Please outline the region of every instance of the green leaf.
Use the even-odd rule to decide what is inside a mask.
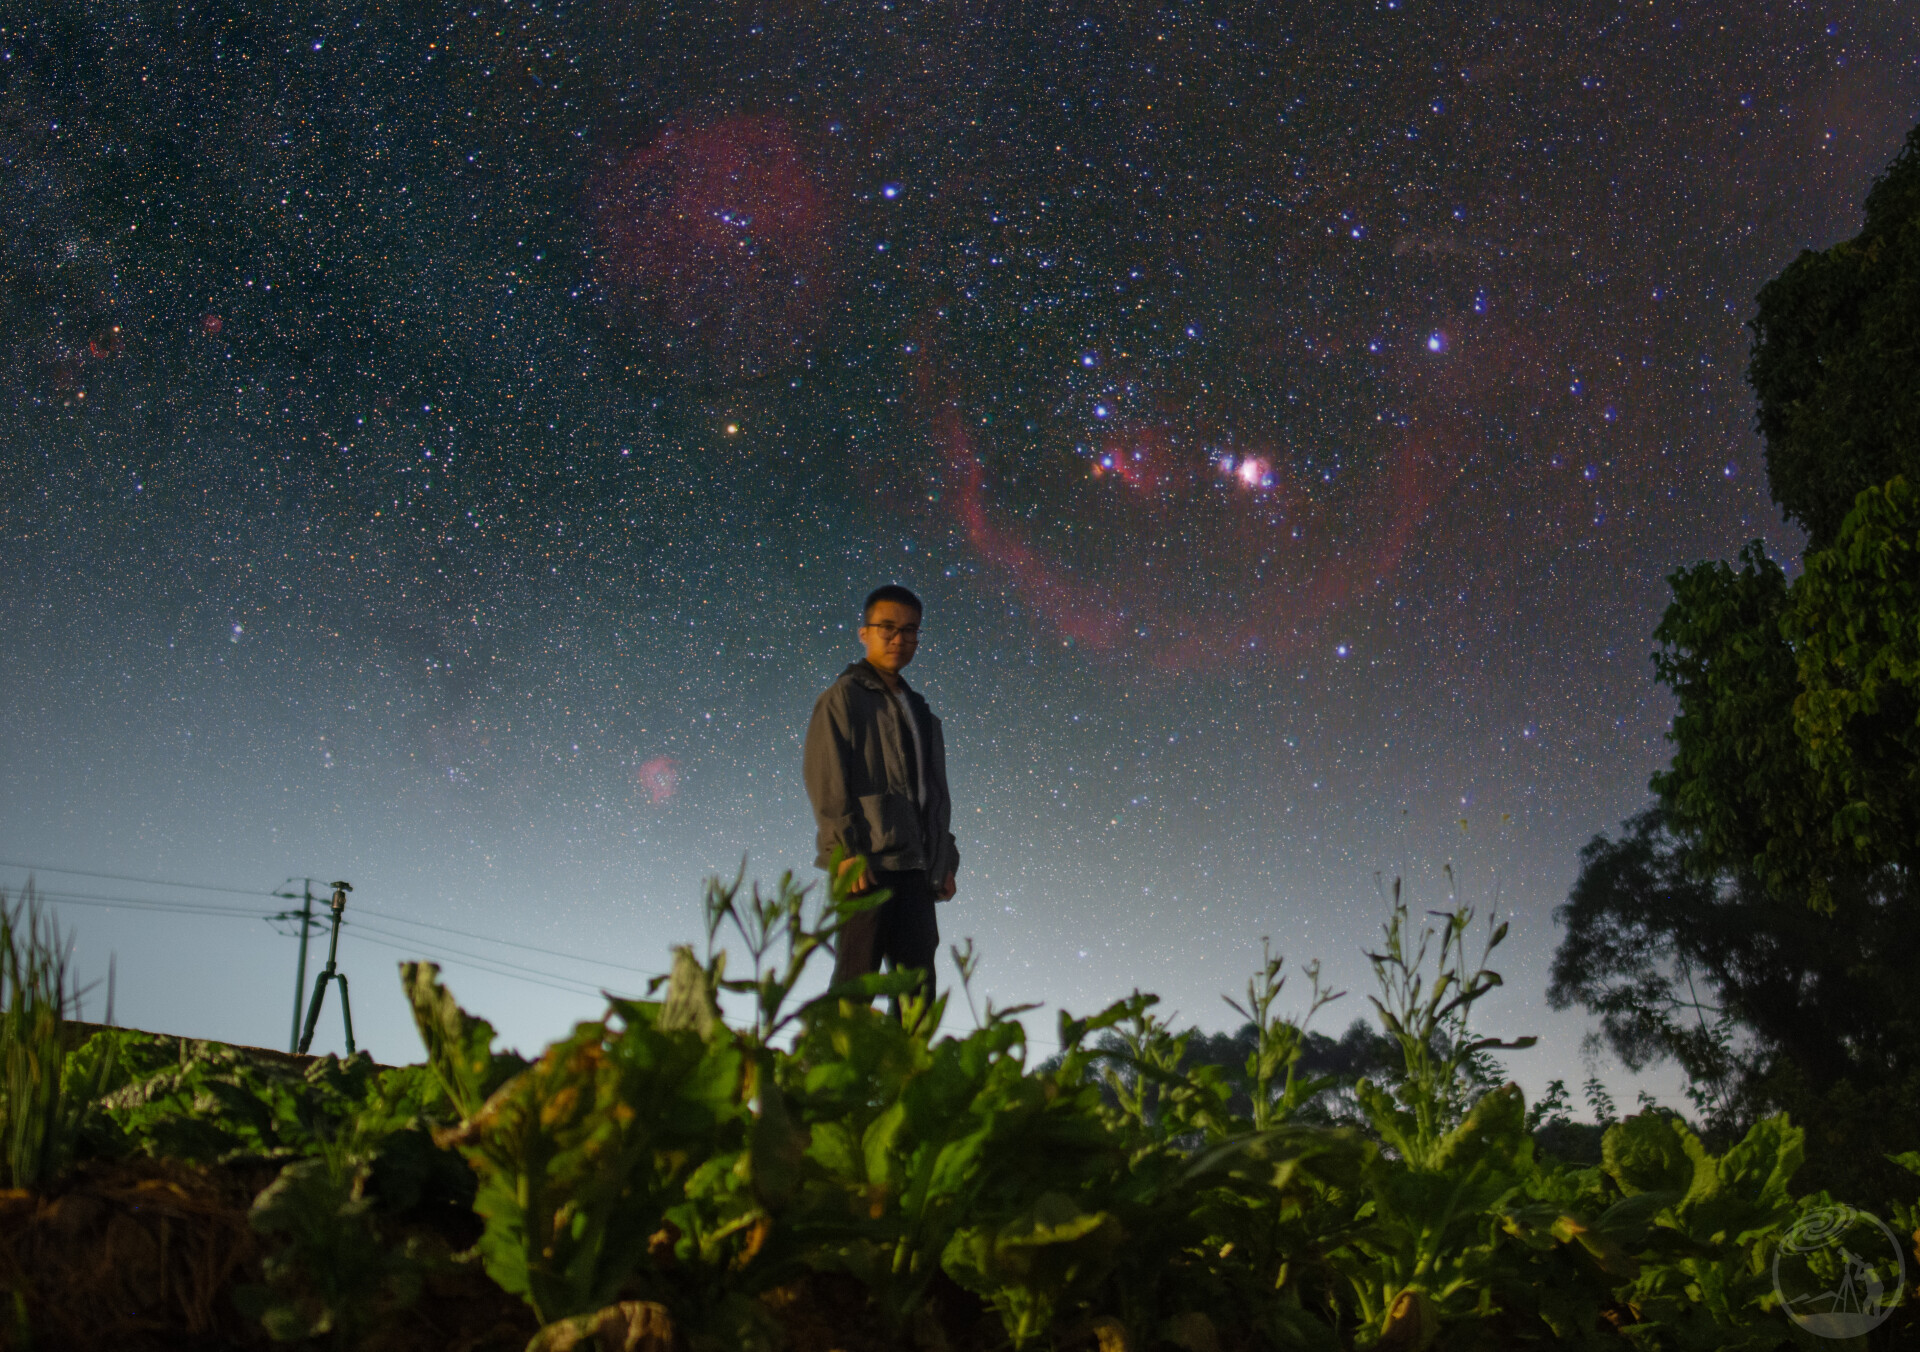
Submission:
[[[1077,1292],[1086,1290],[1108,1272],[1124,1238],[1124,1230],[1109,1212],[1087,1212],[1064,1194],[1050,1191],[1039,1194],[1030,1207],[997,1227],[973,1227],[956,1232],[943,1255],[943,1266],[954,1279],[989,1300],[998,1309],[1015,1347],[1023,1347],[1048,1333],[1061,1306]]]
[[[692,1029],[704,1039],[711,1038],[722,1025],[716,990],[707,970],[695,957],[691,948],[685,945],[674,948],[674,961],[666,997],[662,1005],[657,1026],[663,1030]]]
[[[1683,1196],[1693,1187],[1696,1163],[1685,1142],[1692,1138],[1697,1149],[1697,1139],[1676,1119],[1662,1113],[1646,1112],[1628,1118],[1608,1129],[1602,1140],[1603,1167],[1629,1197],[1644,1191],[1674,1192]]]
[[[1509,1084],[1481,1096],[1465,1119],[1440,1141],[1432,1164],[1435,1169],[1460,1175],[1484,1168],[1508,1174],[1525,1171],[1531,1164],[1533,1142],[1525,1127],[1524,1095],[1517,1084]]]
[[[400,966],[402,984],[433,1071],[462,1118],[472,1117],[499,1087],[527,1064],[512,1054],[495,1056],[492,1047],[496,1031],[489,1023],[466,1013],[440,981],[438,964],[404,961]]]
[[[804,1179],[804,1166],[809,1142],[805,1131],[793,1118],[776,1079],[772,1052],[761,1051],[755,1079],[760,1108],[751,1128],[749,1151],[754,1188],[762,1203],[771,1208],[783,1207],[796,1197]]]

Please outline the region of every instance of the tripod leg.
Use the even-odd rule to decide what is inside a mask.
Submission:
[[[306,1023],[298,1045],[298,1052],[303,1055],[307,1053],[315,1033],[328,981],[333,972],[323,972],[317,979],[307,1013]]]
[[[339,986],[345,1029],[346,1050],[349,1057],[355,1054],[355,1044],[348,990],[347,976],[343,973],[339,973],[336,978]]]

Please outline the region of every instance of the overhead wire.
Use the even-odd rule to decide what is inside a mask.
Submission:
[[[34,873],[47,873],[141,883],[149,885],[172,887],[211,892],[222,892],[250,896],[262,896],[271,894],[261,889],[249,889],[218,885],[174,881],[102,872],[65,868],[0,859],[0,867],[22,869]]]
[[[213,903],[175,902],[165,900],[103,896],[96,894],[36,889],[36,896],[51,901],[111,908],[141,909],[172,913],[196,914],[240,918],[260,918],[274,914],[264,908],[244,908]]]
[[[496,937],[438,923],[424,921],[357,904],[356,911],[396,923],[413,925],[455,935],[466,939],[516,948],[583,963],[650,976],[652,970],[638,966]],[[247,896],[289,899],[289,894],[285,893],[91,871],[62,868],[0,859],[0,867],[84,877],[91,877],[202,891],[228,893]]]
[[[419,957],[436,959],[498,977],[529,983],[569,995],[600,996],[604,989],[592,983],[495,957],[469,953],[438,942],[379,928],[356,917],[362,916],[432,929],[462,937],[651,976],[648,969],[495,938],[428,922],[423,922],[360,906],[342,927],[342,937]],[[111,896],[51,889],[35,889],[40,897],[57,903],[229,918],[270,919],[285,917],[286,912],[267,908]],[[277,894],[242,889],[168,881],[81,870],[47,868],[0,860],[0,866],[74,876],[91,877],[266,898]],[[1056,1040],[1029,1032],[1027,1042],[1057,1049]],[[313,916],[316,934],[327,924],[324,909]]]
[[[469,953],[434,941],[423,940],[416,936],[381,928],[349,916],[343,920],[343,933],[351,934],[356,932],[378,934],[410,944],[421,951],[436,950],[474,961],[484,961],[545,978],[564,981],[579,981],[579,979],[484,954]]]
[[[634,965],[547,948],[514,940],[501,939],[431,922],[417,920],[369,907],[361,906],[355,908],[359,912],[392,922],[417,926],[455,935],[463,938],[509,946],[522,950],[644,975],[653,975],[652,970]]]
[[[366,907],[355,907],[342,933],[390,949],[444,960],[506,978],[525,981],[569,994],[600,994],[600,986],[571,977],[484,954],[474,954],[415,936],[367,925],[357,917],[363,915],[402,924],[414,925],[485,943],[493,943],[652,977],[653,973],[637,966],[558,951],[399,916]],[[110,896],[53,888],[35,888],[37,896],[53,903],[182,915],[268,920],[292,918],[287,912],[262,906],[246,907],[210,902]],[[24,863],[0,859],[0,866],[68,876],[99,878],[260,898],[285,898],[285,894]],[[326,916],[323,908],[312,917],[316,935],[324,929]],[[387,936],[386,940],[372,938],[373,933]]]
[[[601,993],[600,988],[584,983],[561,984],[569,979],[554,980],[498,969],[484,959],[450,956],[426,951],[424,957],[442,957],[451,964],[468,967],[493,975],[553,989],[567,994],[597,996]],[[423,956],[423,951],[418,945],[398,943],[391,940],[344,928],[341,937],[416,956]]]

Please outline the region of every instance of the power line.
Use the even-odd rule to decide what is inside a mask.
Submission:
[[[595,984],[488,956],[467,953],[439,943],[350,920],[343,927],[343,936],[418,957],[434,958],[499,977],[536,985],[571,995],[599,996],[605,993]],[[228,918],[273,918],[276,913],[265,909],[106,896],[60,891],[41,891],[38,896],[57,903]],[[485,942],[508,944],[514,942],[356,908],[377,918],[427,927]],[[524,949],[650,975],[646,969],[520,944]],[[80,876],[93,876],[140,882],[155,881],[75,870],[46,870]],[[1054,1039],[1028,1033],[1027,1042],[1058,1048]],[[227,888],[212,889],[257,896],[262,894]],[[0,867],[27,867],[2,861]],[[193,884],[165,884],[190,888]]]
[[[87,877],[213,892],[222,892],[248,896],[260,896],[271,895],[268,889],[244,889],[218,885],[183,882],[83,870],[71,869],[14,861],[0,860],[0,867],[23,869],[32,872]]]
[[[651,969],[528,944],[515,940],[500,939],[431,922],[420,921],[365,907],[355,907],[363,914],[369,914],[388,921],[432,929],[483,942],[495,943],[528,951],[650,976],[655,974]]]
[[[104,896],[51,890],[36,893],[49,902],[114,909],[146,910],[167,914],[210,916],[215,918],[272,919],[276,913],[264,910],[184,902]],[[521,979],[537,979],[535,983],[575,993],[598,993],[598,987],[565,976],[482,955],[469,954],[422,941],[410,936],[359,924],[355,928],[388,935],[406,943],[382,945],[429,956],[447,956],[455,960],[494,964],[504,968],[517,968],[518,972],[484,968],[493,974]],[[555,982],[573,982],[568,986],[553,985]]]
[[[51,890],[43,891],[36,889],[36,896],[65,904],[87,905],[110,908],[142,909],[162,912],[243,918],[260,918],[273,914],[265,909],[224,906],[213,903],[173,902],[164,900],[115,897]]]
[[[556,981],[498,969],[488,964],[487,960],[443,955],[416,945],[399,943],[365,934],[343,926],[342,932],[343,938],[352,939],[414,956],[438,957],[458,966],[464,966],[496,976],[542,986],[569,994],[597,996],[601,994],[599,988],[583,983],[572,985],[559,984],[567,978]]]
[[[525,981],[574,994],[599,994],[599,988],[564,976],[477,955],[466,954],[389,931],[374,930],[405,942],[389,942],[368,937],[366,941],[417,956],[437,958],[475,967],[490,974]],[[78,905],[112,909],[148,910],[164,914],[249,919],[273,918],[274,913],[236,908],[118,898],[106,898],[51,890],[37,895],[57,905]],[[370,929],[362,923],[345,932],[355,938],[353,931]],[[503,967],[516,967],[519,971],[506,971]]]
[[[350,916],[343,922],[348,933],[358,931],[384,935],[389,938],[411,944],[423,952],[436,949],[472,960],[493,963],[502,967],[511,968],[550,980],[580,981],[576,978],[531,967],[504,959],[493,958],[489,955],[468,953],[413,936],[369,925]],[[593,984],[581,982],[584,986]]]
[[[432,929],[480,942],[497,944],[565,959],[648,976],[655,974],[651,970],[633,965],[496,937],[364,907],[356,906],[355,910],[389,921]],[[152,885],[257,897],[279,895],[270,891],[159,879],[0,860],[0,867],[24,869],[29,871],[137,882]],[[86,894],[68,893],[64,896],[82,896]]]

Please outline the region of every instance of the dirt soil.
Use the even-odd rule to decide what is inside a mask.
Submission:
[[[264,1349],[273,1346],[258,1323],[238,1312],[231,1298],[236,1287],[260,1281],[264,1243],[247,1222],[252,1199],[277,1175],[278,1163],[210,1167],[139,1159],[86,1165],[50,1193],[0,1189],[0,1352],[156,1352]],[[537,1329],[529,1310],[474,1269],[432,1276],[419,1301],[366,1343],[366,1352],[439,1349],[468,1352],[523,1348]]]

